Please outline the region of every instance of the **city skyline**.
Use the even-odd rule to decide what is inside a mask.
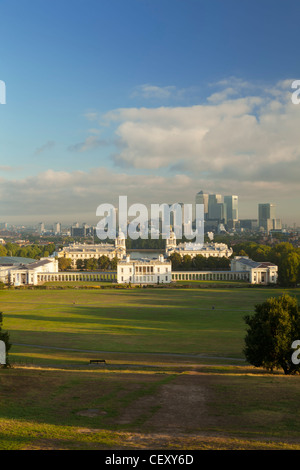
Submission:
[[[182,201],[191,204],[199,188],[215,194],[235,194],[239,196],[239,209],[244,218],[257,218],[257,204],[272,202],[277,206],[277,215],[283,223],[300,225],[299,202],[300,153],[299,148],[300,106],[292,102],[292,82],[300,78],[295,48],[298,37],[299,2],[292,0],[278,3],[229,0],[200,1],[160,0],[86,0],[84,8],[79,0],[43,2],[36,0],[23,4],[17,0],[4,0],[1,5],[2,25],[0,35],[0,80],[6,85],[6,104],[0,104],[0,175],[1,219],[14,224],[24,224],[64,220],[70,223],[76,219],[97,224],[96,209],[102,203],[116,204],[119,195],[127,195],[130,202],[146,204]]]

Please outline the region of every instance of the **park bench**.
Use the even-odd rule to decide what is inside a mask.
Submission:
[[[90,360],[90,364],[95,363],[105,363],[107,362],[103,359],[98,359],[96,360]]]

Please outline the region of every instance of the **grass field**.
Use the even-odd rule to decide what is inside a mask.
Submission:
[[[263,288],[195,288],[185,289],[102,289],[2,290],[0,294],[5,330],[9,331],[13,345],[9,355],[12,369],[0,369],[0,449],[113,449],[156,448],[173,449],[300,449],[300,420],[298,402],[300,387],[299,376],[286,377],[279,371],[272,375],[246,364],[242,353],[245,333],[244,314],[254,312],[254,306],[267,298],[288,292],[300,299],[300,289],[286,290]],[[91,366],[88,360],[97,358],[105,359],[107,364]]]

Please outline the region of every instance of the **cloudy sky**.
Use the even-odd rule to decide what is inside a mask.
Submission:
[[[128,203],[194,203],[196,193],[201,190],[213,193],[239,195],[239,218],[257,218],[257,203],[270,202],[277,205],[277,215],[286,223],[300,223],[300,105],[292,103],[292,82],[300,78],[299,48],[299,0],[272,1],[268,0],[56,0],[0,0],[0,79],[6,84],[6,104],[0,104],[0,220],[16,224],[60,221],[64,223],[80,222],[97,223],[96,210],[101,203],[118,204],[118,195],[128,195]]]

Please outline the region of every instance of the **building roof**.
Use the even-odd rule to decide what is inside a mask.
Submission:
[[[276,265],[270,262],[257,262],[252,260],[248,258],[240,257],[242,258],[238,258],[237,261],[242,263],[253,268],[263,268],[267,267],[276,266]]]
[[[106,244],[103,243],[94,245],[84,244],[76,244],[65,247],[61,250],[60,249],[61,252],[76,253],[78,252],[83,253],[83,252],[90,253],[95,253],[112,251],[116,250],[116,249],[115,245],[111,244]]]
[[[131,259],[127,260],[126,257],[118,262],[118,264],[163,264],[171,264],[171,261],[164,258],[161,260],[158,258],[147,258]]]
[[[231,251],[233,250],[226,245],[227,244],[217,243],[205,243],[203,244],[199,243],[185,242],[180,244],[176,247],[178,251],[216,251]]]
[[[21,263],[17,265],[14,265],[13,268],[14,271],[19,270],[30,270],[38,268],[52,262],[54,260],[44,259],[42,260],[34,260],[34,262],[26,263]]]
[[[26,265],[30,263],[33,263],[37,261],[36,259],[20,257],[0,257],[0,266],[15,266],[23,264]]]

